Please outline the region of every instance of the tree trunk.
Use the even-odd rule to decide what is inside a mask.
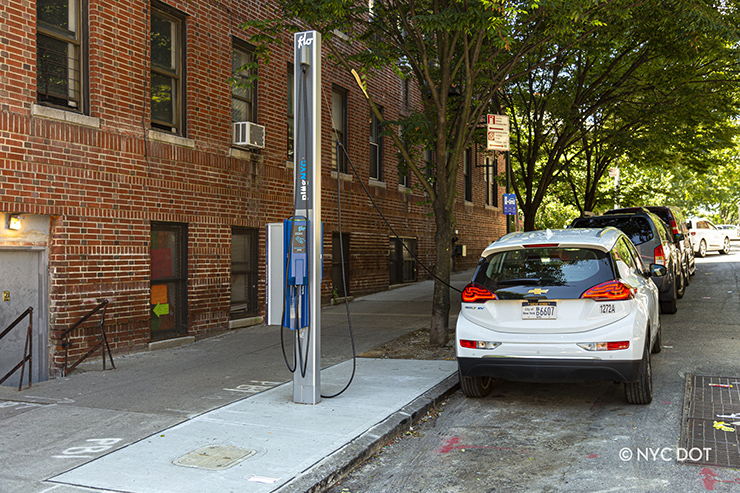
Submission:
[[[436,187],[437,193],[433,204],[436,229],[435,235],[436,253],[435,275],[432,310],[430,330],[430,347],[443,347],[448,341],[449,316],[450,308],[450,292],[449,285],[451,269],[453,213],[449,198],[450,190],[449,179],[444,171],[438,172]]]
[[[448,341],[449,316],[450,308],[450,290],[448,286],[451,272],[451,221],[447,218],[452,215],[443,210],[435,214],[436,230],[435,236],[436,248],[436,260],[435,273],[438,278],[434,280],[434,287],[430,333],[430,347],[443,347]]]

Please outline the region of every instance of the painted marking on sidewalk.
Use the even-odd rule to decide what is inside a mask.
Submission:
[[[248,393],[255,394],[265,391],[282,384],[282,382],[258,381],[250,381],[249,383],[236,386],[235,388],[224,388],[223,390],[227,391]]]

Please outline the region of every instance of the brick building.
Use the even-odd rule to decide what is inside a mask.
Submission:
[[[265,226],[290,216],[292,199],[292,37],[286,33],[284,47],[276,47],[270,64],[258,67],[259,81],[234,88],[228,82],[234,68],[251,59],[248,35],[238,26],[246,19],[267,17],[273,9],[268,1],[206,0],[17,0],[0,3],[0,105],[0,266],[0,332],[28,307],[32,307],[35,378],[57,375],[64,355],[57,337],[100,303],[107,300],[105,328],[112,350],[122,352],[140,349],[157,340],[200,336],[261,322],[265,298]],[[400,176],[390,138],[383,139],[353,78],[323,61],[322,211],[324,224],[324,301],[341,292],[337,216],[337,180],[341,189],[342,213],[350,297],[427,277],[398,244],[405,241],[431,269],[434,257],[433,222],[422,192],[412,184],[416,178]],[[482,248],[506,230],[499,189],[488,175],[503,173],[503,164],[486,168],[479,165],[492,159],[473,149],[461,169],[456,219],[460,244],[466,245],[467,256],[458,260],[457,268],[473,267]],[[413,104],[413,89],[390,73],[372,80],[369,89],[391,121]],[[22,356],[26,330],[16,329],[0,342],[0,379]],[[234,121],[249,122],[265,129],[262,147],[231,145]],[[71,354],[82,354],[100,338],[94,323],[73,331]],[[361,174],[359,181],[332,152],[332,128],[343,135],[352,162]],[[393,237],[364,194],[360,180],[366,185],[402,240]],[[21,218],[21,229],[11,229],[10,219]]]

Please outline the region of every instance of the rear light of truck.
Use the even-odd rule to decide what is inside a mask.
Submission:
[[[676,222],[675,219],[671,219],[670,221],[670,225],[672,229],[673,234],[676,235],[680,233],[680,231]]]
[[[658,245],[654,250],[654,263],[665,266],[666,264],[665,254],[664,249],[662,245]]]
[[[635,290],[618,280],[611,280],[599,284],[588,289],[581,296],[581,298],[593,299],[595,301],[607,301],[626,300],[634,298]]]

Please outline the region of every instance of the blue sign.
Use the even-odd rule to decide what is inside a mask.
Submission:
[[[505,215],[516,215],[516,195],[513,193],[504,193],[503,196],[503,211]]]

